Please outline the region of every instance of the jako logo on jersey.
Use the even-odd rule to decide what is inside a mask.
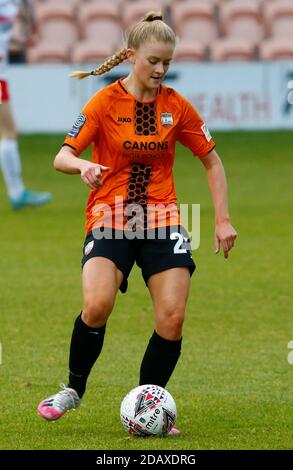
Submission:
[[[161,113],[161,121],[162,125],[168,127],[173,125],[173,117],[171,113],[165,112],[163,113]]]
[[[68,134],[69,138],[70,137],[76,138],[86,121],[86,117],[84,114],[80,114],[77,119],[72,128]]]
[[[132,121],[131,118],[127,117],[118,117],[117,121],[119,122],[126,123],[124,122],[130,123]]]
[[[127,150],[134,150],[145,151],[143,150],[151,151],[164,150],[168,150],[169,145],[169,141],[157,142],[141,142],[133,141],[135,142],[128,141],[124,141],[123,144],[123,148]]]

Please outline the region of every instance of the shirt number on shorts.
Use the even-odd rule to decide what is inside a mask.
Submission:
[[[184,243],[188,242],[188,238],[183,236],[181,233],[175,232],[173,233],[171,233],[170,238],[172,240],[178,240],[174,247],[174,254],[185,254],[187,253],[187,249],[186,248],[182,248],[183,243],[186,242]]]

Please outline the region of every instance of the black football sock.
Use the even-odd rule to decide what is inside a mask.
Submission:
[[[182,338],[174,341],[168,340],[160,337],[155,330],[150,340],[143,358],[140,370],[140,378],[139,383],[140,385],[147,384],[153,384],[165,387],[172,374],[180,355],[181,349]]]
[[[86,388],[86,382],[92,367],[99,356],[101,352],[103,344],[106,326],[98,328],[93,328],[86,325],[81,318],[81,313],[77,318],[75,322],[71,340],[69,362],[69,380],[68,387],[72,388],[77,391],[80,398],[83,396]]]

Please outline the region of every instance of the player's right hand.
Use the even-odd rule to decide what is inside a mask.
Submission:
[[[104,171],[109,171],[110,169],[111,168],[98,164],[97,164],[90,162],[85,162],[85,163],[82,168],[80,174],[82,179],[84,183],[92,189],[98,189],[102,186],[102,182],[101,180]]]

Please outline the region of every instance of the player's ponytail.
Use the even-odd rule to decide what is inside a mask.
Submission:
[[[103,74],[110,71],[114,67],[118,65],[122,62],[127,59],[127,47],[136,50],[140,47],[139,46],[148,40],[154,39],[158,41],[169,42],[175,46],[176,38],[174,31],[164,22],[161,12],[156,12],[150,11],[139,22],[132,27],[126,36],[126,41],[127,46],[109,58],[101,65],[95,69],[89,72],[77,71],[70,73],[70,77],[81,79],[85,78],[91,75],[95,76]]]
[[[89,72],[77,71],[70,73],[70,77],[75,78],[82,79],[92,75],[96,76],[97,75],[101,75],[107,72],[108,72],[114,67],[118,65],[122,62],[127,59],[126,49],[122,49],[122,50],[115,54],[109,58],[101,65],[95,69]]]

